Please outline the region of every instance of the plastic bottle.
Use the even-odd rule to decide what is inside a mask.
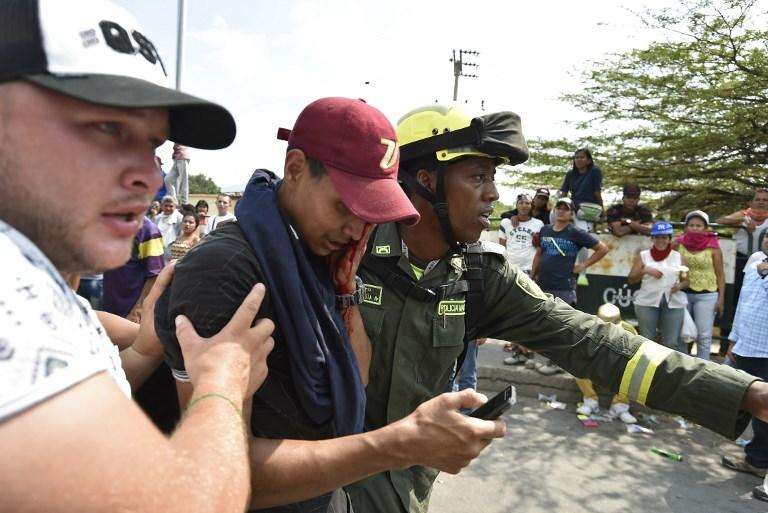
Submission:
[[[654,447],[650,449],[653,452],[667,458],[678,462],[683,461],[683,456],[679,454],[670,452],[660,448]]]

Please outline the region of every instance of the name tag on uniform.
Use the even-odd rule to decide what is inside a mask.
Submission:
[[[438,304],[437,312],[438,316],[465,316],[465,300],[442,300]]]
[[[368,284],[365,284],[363,288],[363,302],[375,305],[381,305],[382,295],[382,287]]]

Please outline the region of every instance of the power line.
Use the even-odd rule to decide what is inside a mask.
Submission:
[[[456,56],[456,50],[453,50],[453,57],[449,60],[453,62],[454,74],[454,85],[453,100],[457,102],[458,87],[459,77],[478,78],[477,74],[466,74],[463,70],[464,66],[471,68],[478,68],[479,64],[472,62],[465,62],[464,56],[480,56],[478,51],[458,49],[458,59]]]

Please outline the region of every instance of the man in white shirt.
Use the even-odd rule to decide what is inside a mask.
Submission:
[[[533,205],[531,198],[527,193],[517,195],[516,206],[516,214],[510,218],[502,218],[499,233],[499,244],[505,246],[507,260],[517,266],[529,276],[536,251],[534,243],[538,238],[540,230],[544,225],[543,221],[531,215]],[[513,354],[503,360],[505,364],[510,365],[522,364],[528,361],[530,352],[526,349],[513,342],[508,342],[505,346],[504,350]],[[542,190],[538,189],[537,195]]]
[[[207,222],[205,234],[209,233],[215,229],[220,225],[231,220],[235,220],[235,216],[229,212],[231,204],[231,197],[227,194],[222,193],[217,196],[216,205],[218,211],[218,215],[209,217]]]
[[[129,257],[134,236],[160,182],[153,151],[167,139],[210,149],[227,147],[235,137],[235,122],[224,108],[167,87],[165,71],[153,44],[128,11],[102,0],[3,0],[0,4],[0,122],[0,257],[6,269],[0,276],[0,446],[0,482],[2,511],[190,511],[206,504],[219,511],[245,511],[250,492],[248,450],[241,410],[266,377],[266,355],[271,349],[271,320],[251,325],[265,290],[260,284],[225,329],[209,339],[202,339],[182,315],[176,321],[190,376],[197,382],[192,404],[172,437],[162,435],[129,397],[163,358],[150,314],[142,326],[119,319],[133,344],[118,353],[87,301],[78,298],[60,275],[120,267]],[[159,292],[155,289],[144,304],[150,311]],[[194,483],[175,493],[172,484]],[[171,273],[165,272],[157,282],[168,283]],[[71,215],[72,204],[79,208],[76,216]]]
[[[531,216],[532,202],[531,197],[527,194],[518,194],[516,202],[517,216],[513,219],[506,218],[502,219],[499,231],[499,243],[506,247],[506,256],[510,263],[517,265],[521,269],[529,275],[536,251],[534,242],[544,224],[541,220]]]
[[[155,222],[162,235],[162,239],[164,251],[164,257],[166,264],[170,259],[170,246],[178,237],[181,233],[181,227],[183,216],[180,211],[176,208],[176,203],[172,195],[167,195],[162,199],[161,206],[161,212],[157,217]]]

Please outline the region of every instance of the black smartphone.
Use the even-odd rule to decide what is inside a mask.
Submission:
[[[470,413],[469,416],[486,420],[493,420],[497,419],[516,402],[516,393],[515,388],[511,385],[508,386],[485,403]]]

